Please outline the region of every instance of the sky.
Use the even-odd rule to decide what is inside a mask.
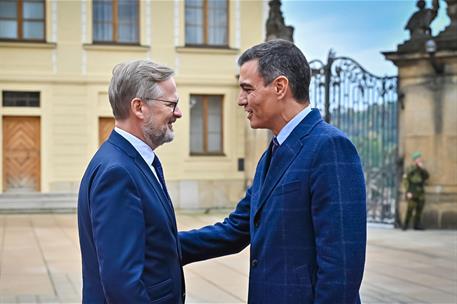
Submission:
[[[319,59],[325,62],[330,49],[334,50],[337,56],[345,56],[353,58],[369,71],[378,76],[397,75],[397,69],[394,64],[384,58],[381,52],[388,51],[396,51],[397,45],[409,39],[409,31],[403,30],[409,18],[417,9],[415,0],[310,0],[282,0],[282,9],[286,25],[291,25],[295,27],[294,38],[295,42],[305,55],[308,60]],[[432,34],[436,35],[448,25],[450,21],[446,13],[446,1],[440,0],[440,8],[437,17],[432,24]],[[431,0],[426,0],[426,7],[431,7]]]

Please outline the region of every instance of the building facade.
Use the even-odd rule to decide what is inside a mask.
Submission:
[[[46,0],[0,0],[0,88],[1,94],[0,121],[1,193],[76,193],[85,167],[99,146],[111,132],[114,123],[107,92],[112,70],[117,63],[129,60],[147,58],[174,68],[183,117],[175,125],[176,140],[157,149],[164,166],[169,190],[176,208],[208,208],[233,206],[243,194],[247,183],[251,180],[255,164],[266,143],[266,132],[250,130],[244,112],[237,104],[238,89],[236,60],[243,50],[263,40],[267,6],[264,1],[220,0],[166,0],[162,1],[144,0],[90,0],[68,1]]]

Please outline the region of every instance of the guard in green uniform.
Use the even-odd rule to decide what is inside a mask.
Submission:
[[[412,155],[413,164],[409,167],[407,169],[403,179],[406,192],[406,199],[408,203],[406,218],[403,226],[403,230],[408,229],[409,223],[414,210],[415,211],[414,218],[414,229],[419,230],[423,230],[423,227],[421,225],[421,216],[425,203],[425,184],[429,176],[428,171],[423,167],[422,156],[420,152],[414,152]]]

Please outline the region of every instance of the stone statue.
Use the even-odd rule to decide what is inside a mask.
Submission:
[[[436,40],[437,48],[441,50],[453,50],[453,51],[457,50],[457,0],[446,0],[447,6],[447,14],[451,22],[444,30],[439,33]]]
[[[294,27],[285,25],[284,19],[280,8],[281,4],[281,0],[271,0],[269,3],[270,8],[269,12],[269,16],[266,22],[266,41],[277,39],[282,39],[287,40],[293,42],[293,37]]]
[[[410,30],[411,40],[422,38],[431,37],[431,30],[430,26],[432,22],[436,17],[438,12],[439,6],[439,0],[433,0],[432,8],[425,8],[425,4],[426,4],[424,0],[417,1],[417,7],[420,9],[414,13],[410,18],[408,22],[405,27],[405,29]]]

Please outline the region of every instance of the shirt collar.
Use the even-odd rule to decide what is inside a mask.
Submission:
[[[309,105],[306,107],[292,118],[280,131],[276,138],[280,146],[283,142],[284,142],[295,128],[311,111],[311,106]]]
[[[142,157],[149,166],[151,166],[154,160],[155,156],[155,154],[150,146],[149,146],[144,142],[135,136],[126,131],[121,129],[115,126],[114,130],[128,141],[137,151]]]

